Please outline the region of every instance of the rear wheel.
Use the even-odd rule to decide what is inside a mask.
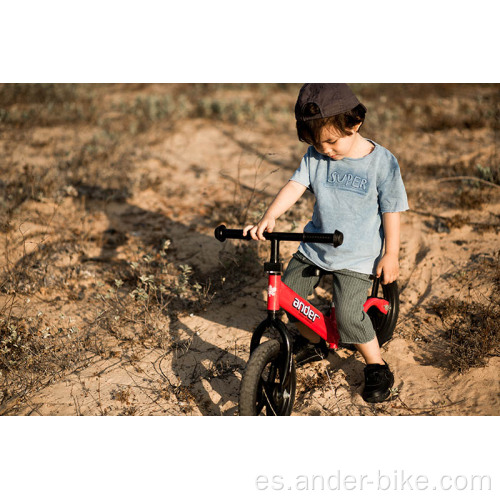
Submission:
[[[389,303],[387,314],[382,313],[377,307],[373,306],[367,311],[374,327],[380,346],[381,346],[392,338],[395,327],[398,319],[399,311],[399,295],[397,281],[386,285],[381,284],[378,286],[374,284],[370,297],[382,298],[388,301]]]
[[[266,415],[271,416],[287,416],[291,414],[295,397],[296,384],[295,363],[293,359],[285,386],[281,389],[281,384],[287,374],[282,373],[282,363],[280,355],[280,343],[276,340],[270,340],[261,344],[253,351],[242,378],[239,399],[239,415],[244,416]]]

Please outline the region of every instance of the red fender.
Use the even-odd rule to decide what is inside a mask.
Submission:
[[[389,303],[387,300],[373,297],[368,299],[365,303],[363,307],[365,313],[373,306],[377,307],[378,310],[384,314],[388,314],[389,307]]]

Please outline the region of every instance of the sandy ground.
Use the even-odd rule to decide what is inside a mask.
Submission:
[[[213,228],[220,223],[236,226],[235,209],[248,207],[247,220],[253,220],[290,176],[306,146],[297,142],[290,125],[276,126],[266,122],[235,124],[199,118],[180,121],[173,130],[154,125],[137,140],[122,145],[112,165],[134,178],[134,188],[124,199],[102,201],[76,194],[70,184],[56,203],[51,197],[27,200],[12,214],[10,229],[2,232],[4,281],[2,300],[5,308],[12,296],[5,281],[13,270],[34,265],[25,257],[40,252],[41,244],[49,247],[44,257],[53,259],[44,277],[45,283],[30,292],[29,281],[14,294],[26,306],[25,315],[41,314],[53,335],[56,327],[82,333],[94,327],[101,349],[91,349],[84,343],[77,363],[36,378],[37,383],[20,393],[4,391],[2,413],[20,415],[237,415],[239,383],[248,357],[252,330],[265,315],[266,276],[259,270],[267,251],[266,243],[220,243],[213,238]],[[498,271],[500,188],[486,185],[477,187],[483,198],[472,207],[450,202],[462,184],[443,180],[453,168],[497,159],[494,132],[490,127],[444,127],[436,131],[422,131],[407,124],[404,133],[394,134],[393,121],[382,127],[382,115],[364,134],[387,146],[399,158],[412,210],[402,215],[400,272],[401,312],[393,340],[383,348],[383,356],[394,370],[396,392],[390,402],[372,405],[362,401],[363,364],[359,355],[343,350],[331,353],[327,360],[298,369],[298,396],[293,415],[500,415],[500,357],[488,356],[484,364],[459,373],[449,369],[449,342],[442,336],[447,326],[432,309],[433,304],[451,297],[488,304],[494,291],[493,273]],[[100,266],[133,261],[166,239],[171,242],[166,256],[176,266],[187,263],[199,276],[212,277],[212,290],[218,293],[203,307],[186,307],[177,314],[156,315],[154,327],[164,335],[163,343],[134,342],[134,332],[108,336],[105,329],[97,329],[98,303],[89,297],[98,287]],[[73,148],[96,134],[90,126],[36,126],[22,133],[3,127],[0,148],[4,161],[21,168],[25,163],[48,168],[59,150]],[[227,297],[215,279],[231,281],[234,267],[228,267],[241,245],[252,245],[259,255],[255,277],[233,288]],[[277,230],[300,230],[307,222],[312,200],[307,199],[288,217],[279,222]],[[467,99],[476,99],[478,92],[491,97],[491,89],[481,90],[438,99],[448,111]],[[286,261],[295,249],[293,244],[283,245],[283,257]],[[64,252],[49,245],[63,240],[68,243]],[[119,99],[118,88],[105,91],[107,98]],[[289,103],[295,98],[284,93],[275,97]],[[437,102],[438,98],[424,96],[424,102]],[[371,97],[371,106],[384,104]],[[84,243],[72,248],[76,237]]]

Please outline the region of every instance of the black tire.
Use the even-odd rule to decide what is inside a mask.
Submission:
[[[252,416],[264,414],[268,416],[280,415],[287,416],[291,414],[295,397],[296,383],[295,363],[293,359],[289,378],[284,391],[280,391],[280,383],[283,377],[280,359],[280,343],[276,340],[269,340],[259,345],[253,352],[247,365],[242,378],[239,397],[239,415],[244,416]]]
[[[378,287],[379,291],[375,296],[372,291],[371,297],[378,297],[383,298],[389,302],[389,309],[387,314],[381,313],[377,308],[373,306],[367,311],[374,327],[380,346],[387,342],[392,338],[399,314],[399,295],[397,281],[386,285],[382,284]]]

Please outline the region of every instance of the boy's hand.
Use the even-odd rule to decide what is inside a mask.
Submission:
[[[272,232],[275,226],[275,219],[269,216],[263,218],[258,224],[251,226],[253,225],[246,226],[243,230],[243,235],[246,236],[248,231],[253,240],[257,240],[266,241],[263,235],[264,231]]]
[[[255,225],[248,225],[243,230],[243,234],[245,237],[249,231],[252,239],[266,241],[263,235],[264,231],[272,232],[275,226],[276,220],[278,218],[284,213],[299,199],[306,190],[306,186],[294,181],[289,181],[280,191],[265,213],[261,220]]]
[[[394,282],[399,276],[399,267],[398,256],[390,254],[385,254],[379,262],[376,269],[376,277],[379,278],[383,274],[382,284],[388,284]]]

